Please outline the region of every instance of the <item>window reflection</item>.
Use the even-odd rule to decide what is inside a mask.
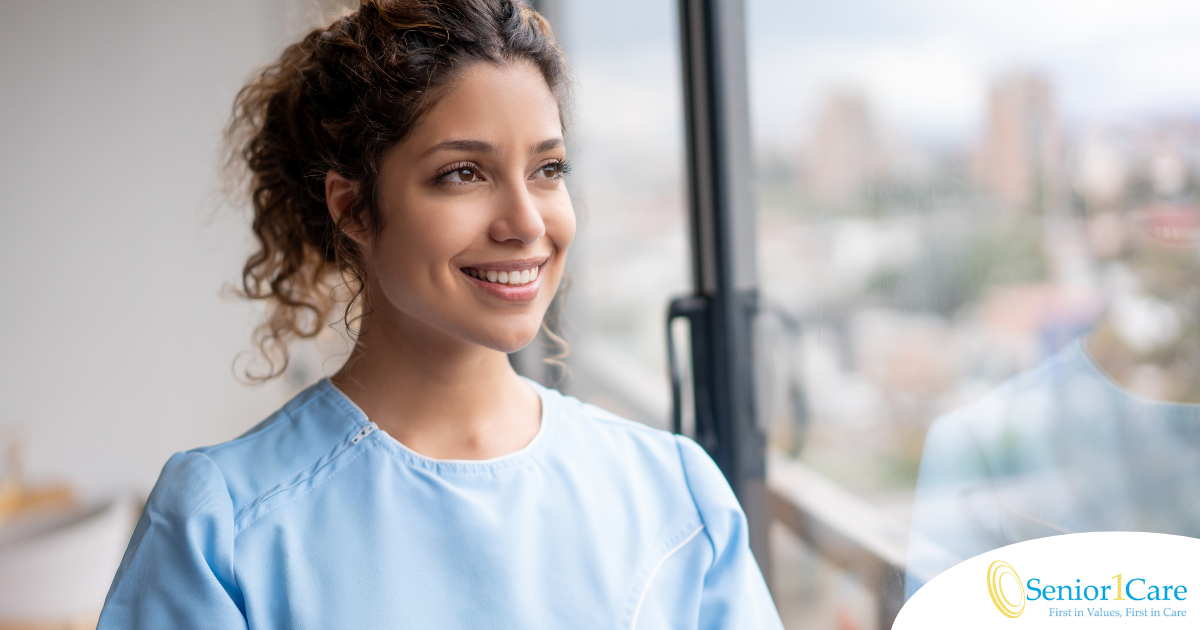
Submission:
[[[1135,127],[1093,131],[1082,141],[1078,182],[1093,263],[1101,272],[1105,314],[1093,328],[1036,367],[1013,378],[977,402],[939,418],[928,430],[911,526],[921,537],[910,547],[909,594],[952,560],[929,546],[929,540],[963,559],[1011,543],[1054,534],[1093,531],[1147,531],[1200,537],[1200,408],[1198,294],[1197,218],[1195,173],[1181,156],[1197,149],[1195,125],[1174,122],[1142,123]]]
[[[759,250],[772,397],[767,407],[773,445],[876,508],[877,518],[910,530],[907,593],[958,560],[1019,540],[1071,531],[1125,529],[1199,535],[1200,399],[1200,268],[1200,68],[1182,61],[1200,54],[1191,34],[1200,23],[1200,5],[1162,0],[1095,4],[1065,0],[992,3],[958,0],[822,4],[748,0],[752,109],[758,166]],[[818,544],[810,540],[799,561],[777,564],[776,574],[799,573],[778,596],[789,625],[873,625],[861,596],[845,594]]]

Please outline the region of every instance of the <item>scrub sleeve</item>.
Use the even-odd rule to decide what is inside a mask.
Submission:
[[[750,550],[748,525],[743,511],[727,481],[715,463],[703,449],[691,439],[677,436],[689,486],[704,524],[704,532],[713,548],[713,559],[704,576],[698,627],[702,630],[751,629],[782,629],[782,625],[758,565]]]
[[[247,627],[241,595],[236,585],[233,568],[234,524],[232,501],[222,475],[214,462],[201,452],[177,453],[167,462],[139,520],[108,596],[97,630],[205,629],[230,630]]]

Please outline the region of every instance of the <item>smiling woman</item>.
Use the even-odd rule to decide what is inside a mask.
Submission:
[[[287,341],[316,334],[338,306],[329,291],[342,280],[350,293],[343,316],[357,320],[356,346],[342,369],[303,392],[248,433],[230,442],[177,454],[168,461],[150,497],[108,596],[99,628],[488,627],[511,628],[780,628],[776,612],[748,545],[746,519],[722,474],[701,447],[685,438],[637,425],[520,378],[505,355],[532,342],[559,284],[576,225],[563,178],[567,171],[560,106],[566,67],[545,21],[522,3],[509,0],[364,0],[358,11],[302,39],[240,93],[230,134],[249,170],[259,250],[244,267],[245,294],[273,306],[258,339],[275,376],[287,362]]]
[[[344,219],[359,197],[357,184],[330,169],[325,176],[329,212],[353,242],[365,262],[367,303],[355,352],[333,382],[393,436],[424,454],[451,459],[481,459],[510,452],[529,442],[537,430],[537,397],[510,368],[505,355],[531,343],[560,281],[575,225],[571,203],[562,179],[565,154],[557,101],[534,64],[520,60],[503,65],[473,64],[447,83],[443,96],[404,140],[383,153],[376,188],[380,207],[375,230],[361,218]],[[488,383],[501,385],[489,392]]]

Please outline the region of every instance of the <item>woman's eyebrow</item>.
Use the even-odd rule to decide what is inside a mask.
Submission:
[[[564,143],[562,138],[551,138],[532,145],[530,151],[531,155],[534,155],[562,147]]]
[[[427,156],[440,151],[457,151],[483,153],[491,155],[495,155],[499,153],[499,149],[494,145],[485,141],[477,140],[449,140],[437,144],[424,152],[421,157]]]
[[[421,156],[424,157],[440,151],[456,151],[482,153],[490,155],[497,155],[501,152],[496,145],[480,140],[465,140],[450,140],[439,143],[425,151]],[[556,149],[565,145],[562,138],[550,138],[530,146],[530,154],[534,155]]]

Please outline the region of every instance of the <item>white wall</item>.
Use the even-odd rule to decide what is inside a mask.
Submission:
[[[221,296],[223,284],[235,281],[251,244],[246,212],[220,205],[218,172],[220,133],[236,91],[253,68],[269,60],[320,8],[311,0],[211,0],[196,2],[131,0],[6,0],[0,7],[5,34],[0,40],[0,440],[18,425],[26,435],[26,471],[31,480],[67,479],[87,494],[129,489],[147,492],[171,452],[231,439],[280,406],[297,389],[284,381],[258,387],[239,384],[230,368],[236,353],[249,349],[254,312],[249,306]]]

